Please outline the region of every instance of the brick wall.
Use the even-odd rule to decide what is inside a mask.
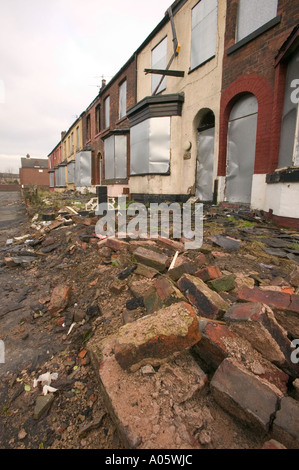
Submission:
[[[105,177],[104,158],[104,143],[102,139],[110,132],[117,129],[129,129],[129,122],[128,118],[119,119],[119,86],[125,79],[127,82],[127,110],[135,104],[136,85],[135,84],[135,61],[133,57],[115,77],[112,83],[107,85],[99,94],[98,98],[94,100],[90,108],[86,112],[82,119],[83,144],[83,148],[92,151],[93,171],[92,180],[92,184],[99,184],[100,180],[99,160],[101,154],[103,161],[103,168],[104,174],[101,176]],[[104,130],[104,125],[105,99],[110,95],[110,127]],[[100,105],[101,114],[100,116],[101,128],[100,132],[96,133],[96,107]],[[91,133],[91,139],[87,139],[87,126],[86,120],[88,115],[90,115]],[[127,166],[129,172],[130,163],[128,154]],[[128,139],[128,153],[130,148]]]
[[[227,14],[225,40],[225,48],[223,62],[223,73],[220,121],[220,139],[218,176],[224,176],[226,172],[227,131],[229,116],[234,103],[242,93],[251,92],[257,97],[259,109],[256,151],[255,173],[266,173],[274,170],[277,165],[279,149],[281,119],[283,103],[286,67],[281,65],[275,69],[274,64],[278,52],[298,22],[299,10],[299,3],[292,0],[279,0],[277,14],[281,16],[281,21],[270,29],[233,52],[227,54],[228,49],[235,45],[235,39],[238,8],[238,0],[227,0]]]
[[[44,186],[49,187],[49,175],[47,169],[43,169],[42,173],[39,172],[39,169],[24,168],[20,168],[20,184],[23,185],[33,185]]]

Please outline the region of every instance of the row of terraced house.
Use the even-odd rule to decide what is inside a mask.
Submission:
[[[62,191],[68,189],[96,191],[97,186],[107,188],[108,196],[115,197],[124,194],[139,202],[184,201],[194,195],[204,202],[245,204],[262,211],[279,224],[299,227],[299,118],[298,114],[299,90],[299,38],[298,33],[299,3],[292,0],[176,0],[169,8],[162,20],[112,79],[107,84],[104,80],[98,94],[67,132],[61,134],[61,139],[49,156],[50,190]]]

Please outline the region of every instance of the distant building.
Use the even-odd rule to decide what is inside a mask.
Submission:
[[[19,174],[11,173],[0,173],[0,184],[8,184],[17,182],[18,183],[20,182],[20,178]]]
[[[41,159],[31,158],[28,154],[27,158],[21,158],[20,179],[20,185],[25,186],[35,185],[44,187],[48,188],[49,186],[48,163],[48,159]]]

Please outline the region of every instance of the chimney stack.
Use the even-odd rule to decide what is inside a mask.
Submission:
[[[27,154],[26,157],[28,160],[30,158],[30,154]]]
[[[65,135],[66,135],[66,131],[62,131],[61,134],[61,139],[62,141]]]
[[[100,91],[104,89],[106,85],[106,80],[104,79],[102,79],[102,85]]]

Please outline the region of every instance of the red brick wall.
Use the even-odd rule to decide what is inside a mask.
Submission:
[[[126,118],[119,120],[119,86],[125,79],[127,82],[127,110],[135,104],[136,85],[135,84],[135,60],[132,59],[111,84],[106,86],[83,117],[82,121],[83,141],[83,147],[91,149],[92,153],[93,167],[92,184],[99,184],[100,180],[99,161],[99,154],[101,154],[104,163],[104,143],[102,138],[110,132],[116,129],[125,129],[129,128],[129,120]],[[104,129],[104,117],[105,99],[110,95],[110,125],[109,129]],[[101,131],[96,134],[96,107],[100,104],[101,108]],[[90,115],[91,129],[91,140],[87,139],[86,119],[88,114]],[[128,154],[128,160],[127,164],[129,170],[130,164]],[[105,177],[105,169],[103,164],[104,175],[102,176]],[[130,148],[128,139],[128,153]]]
[[[279,0],[278,7],[278,15],[282,15],[280,23],[275,26],[239,49],[228,55],[227,50],[235,44],[235,37],[238,6],[238,0],[227,0],[227,14],[225,40],[225,48],[223,62],[222,95],[220,117],[220,142],[218,175],[223,177],[226,173],[226,163],[227,131],[229,115],[234,103],[240,94],[248,92],[252,93],[257,97],[259,109],[256,150],[255,173],[264,173],[272,171],[276,168],[278,159],[280,136],[280,131],[285,79],[285,67],[281,66],[277,68],[274,67],[275,59],[280,49],[298,22],[299,12],[299,3],[292,0]]]
[[[20,168],[20,184],[23,185],[32,185],[45,186],[49,187],[49,176],[48,171],[47,169],[43,169],[43,173],[39,173],[39,169],[24,168]]]

